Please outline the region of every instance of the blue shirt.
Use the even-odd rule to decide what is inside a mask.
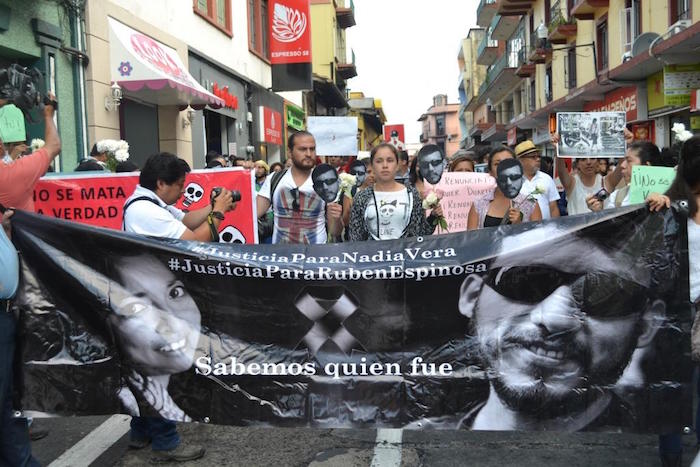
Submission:
[[[5,233],[4,229],[0,226],[0,299],[4,299],[13,297],[18,287],[19,277],[19,265],[18,256],[15,248]]]

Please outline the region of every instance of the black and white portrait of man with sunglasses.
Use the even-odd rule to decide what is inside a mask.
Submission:
[[[312,178],[314,191],[327,203],[335,202],[339,191],[339,178],[335,169],[331,165],[323,163],[315,167],[312,173]]]
[[[666,309],[664,302],[647,294],[651,279],[650,269],[637,256],[623,249],[610,248],[587,236],[566,235],[551,225],[544,225],[527,232],[503,237],[501,255],[497,256],[486,275],[469,275],[460,288],[459,311],[470,320],[471,336],[489,380],[489,397],[460,421],[465,428],[488,430],[561,430],[574,431],[602,423],[603,414],[617,404],[613,390],[620,386],[639,386],[645,383],[640,362],[665,319]],[[534,243],[540,246],[523,248]]]

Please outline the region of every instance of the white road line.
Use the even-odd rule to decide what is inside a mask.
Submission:
[[[88,466],[116,442],[126,433],[129,431],[131,417],[127,415],[113,415],[83,438],[50,464],[49,467],[73,467]]]
[[[377,429],[376,444],[374,450],[374,455],[372,460],[371,467],[400,467],[402,454],[401,450],[402,434],[402,429]]]

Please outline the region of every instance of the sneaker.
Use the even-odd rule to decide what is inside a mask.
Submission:
[[[44,438],[49,435],[49,431],[46,429],[38,429],[30,428],[29,435],[30,440],[32,441],[36,441]]]
[[[131,438],[129,442],[128,447],[130,449],[137,450],[142,449],[149,445],[151,442],[151,440],[147,438]]]
[[[204,456],[205,452],[204,448],[200,446],[190,446],[182,443],[174,449],[166,451],[153,451],[153,455],[152,460],[155,462],[184,462],[198,459]]]

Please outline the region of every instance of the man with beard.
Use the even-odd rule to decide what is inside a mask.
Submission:
[[[459,312],[469,318],[475,345],[489,379],[489,395],[485,403],[475,408],[460,421],[460,425],[483,430],[577,430],[620,424],[629,411],[614,390],[621,391],[645,384],[640,362],[665,318],[666,303],[646,293],[653,282],[650,264],[645,264],[645,255],[612,241],[604,241],[585,234],[571,235],[552,226],[541,226],[522,234],[504,237],[500,256],[495,259],[486,275],[469,275],[460,288]],[[534,243],[533,248],[521,248]]]
[[[437,184],[440,180],[446,164],[445,156],[437,145],[429,144],[422,147],[417,154],[418,162],[420,173],[429,184],[433,185]]]
[[[326,243],[329,231],[335,237],[339,236],[343,228],[341,216],[343,207],[339,204],[325,201],[315,193],[312,180],[312,171],[316,163],[316,145],[314,136],[304,130],[290,135],[288,142],[288,150],[292,164],[290,168],[272,177],[268,177],[258,193],[256,203],[258,217],[263,216],[272,205],[274,214],[274,226],[272,243],[293,243],[316,244]]]

